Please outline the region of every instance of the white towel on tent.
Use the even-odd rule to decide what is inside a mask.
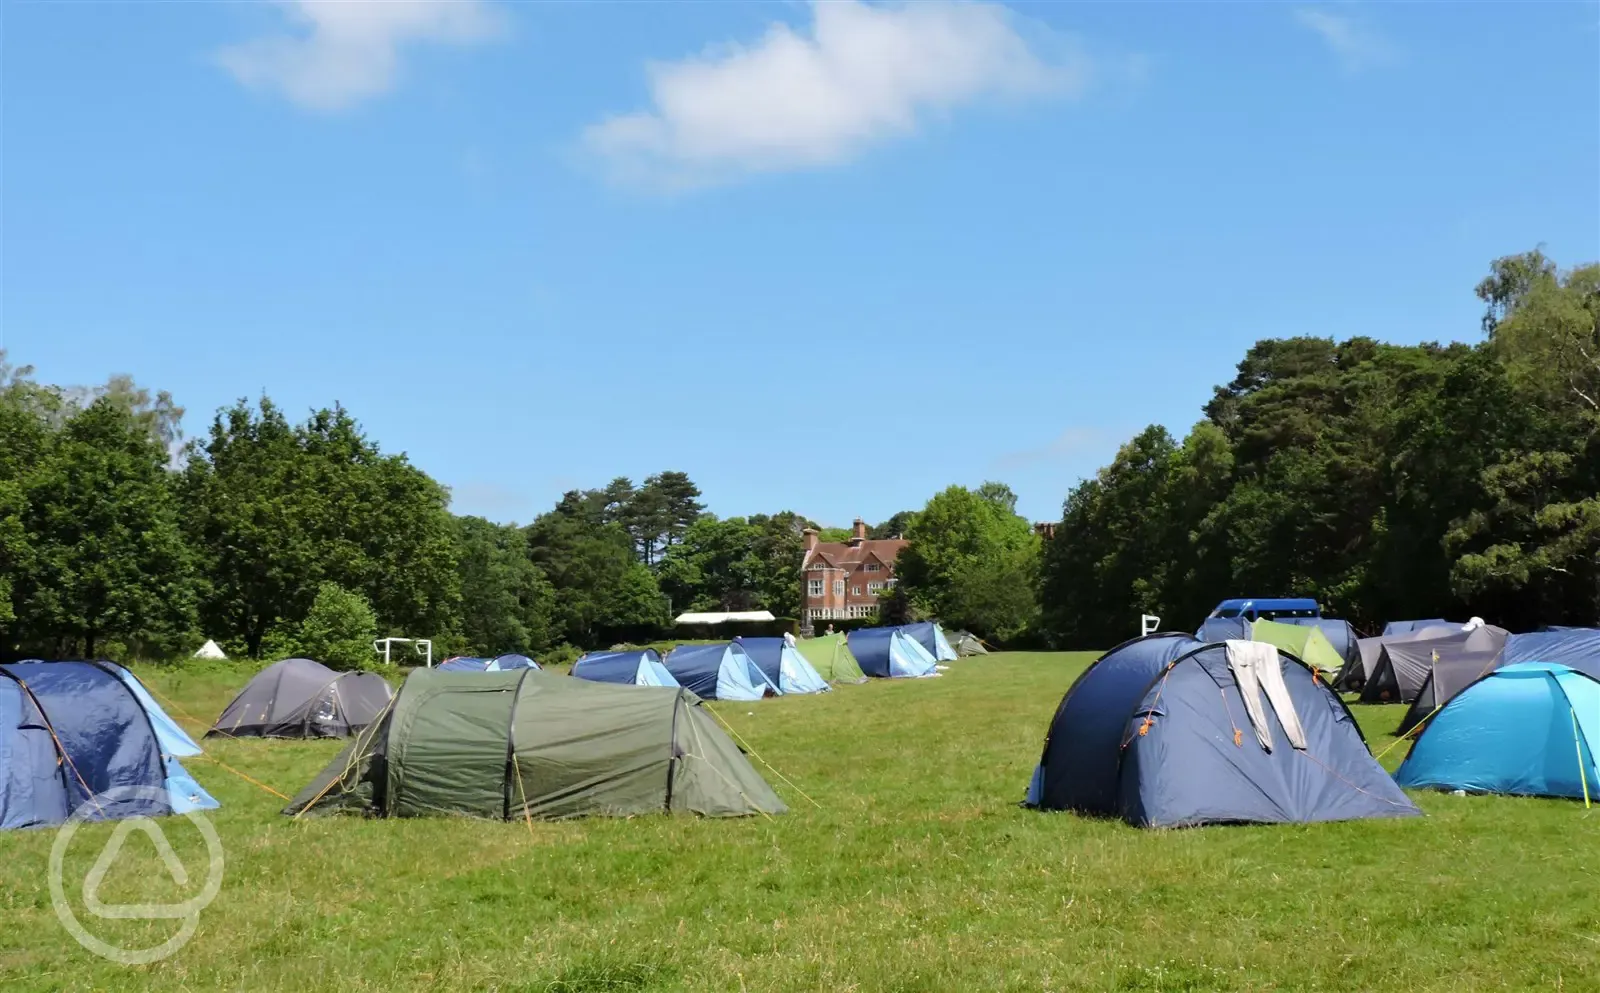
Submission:
[[[1227,640],[1226,645],[1228,662],[1258,741],[1263,748],[1270,752],[1272,747],[1272,736],[1261,697],[1264,691],[1293,748],[1304,750],[1307,746],[1304,730],[1283,678],[1280,658],[1277,647],[1268,643],[1234,640]]]

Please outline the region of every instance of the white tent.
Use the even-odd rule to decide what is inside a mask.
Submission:
[[[194,653],[193,657],[207,659],[225,659],[226,655],[214,640],[208,639],[201,648]]]

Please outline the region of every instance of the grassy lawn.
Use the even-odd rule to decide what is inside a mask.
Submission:
[[[883,991],[1600,990],[1600,815],[1572,802],[1420,794],[1427,818],[1312,826],[1142,831],[1111,822],[1018,809],[1049,715],[1089,655],[1016,653],[955,662],[943,679],[846,686],[827,696],[715,706],[759,753],[820,805],[815,807],[757,763],[793,809],[782,818],[711,821],[664,817],[533,824],[447,820],[369,821],[347,818],[292,822],[277,813],[283,802],[203,758],[187,766],[225,805],[213,815],[227,851],[226,881],[191,942],[176,956],[151,966],[119,967],[84,952],[56,921],[45,879],[53,831],[0,834],[0,989],[361,990],[466,989],[563,993],[648,990]],[[208,756],[288,794],[296,792],[338,751],[338,742],[208,742]],[[142,670],[151,687],[191,716],[212,719],[244,677],[224,670]],[[150,899],[167,872],[136,832],[100,890],[104,901]],[[99,921],[86,915],[75,883],[66,891],[95,934],[156,943],[177,930],[176,922]],[[82,879],[111,826],[83,828],[67,860],[68,880]],[[1375,751],[1388,744],[1403,707],[1355,707]],[[168,835],[188,866],[205,865],[195,833],[179,822]],[[1384,758],[1392,770],[1404,746]]]

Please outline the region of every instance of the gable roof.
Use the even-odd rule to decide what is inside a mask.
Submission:
[[[892,567],[903,548],[911,544],[908,540],[896,538],[892,539],[867,539],[858,544],[828,542],[818,544],[804,559],[802,565],[807,567],[819,558],[836,567],[854,566],[874,559]]]

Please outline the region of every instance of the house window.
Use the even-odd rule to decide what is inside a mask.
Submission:
[[[880,571],[881,566],[877,563],[867,563],[865,566],[865,571],[870,572],[876,572]]]
[[[808,595],[812,597],[821,597],[824,593],[824,581],[820,579],[813,579],[808,581]]]
[[[891,588],[895,587],[897,584],[897,579],[891,578],[885,581],[886,587]]]
[[[851,595],[859,597],[861,594],[861,587],[856,586],[851,588]]]
[[[874,581],[867,584],[867,589],[869,594],[876,595],[884,588],[884,583],[880,581]]]
[[[845,582],[843,579],[835,579],[833,586],[833,591],[835,596],[844,596]]]
[[[817,572],[821,572],[826,571],[827,567],[824,563],[817,563],[808,567],[808,571]]]

